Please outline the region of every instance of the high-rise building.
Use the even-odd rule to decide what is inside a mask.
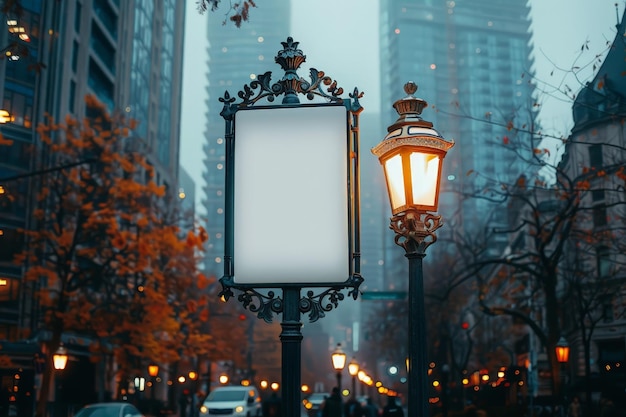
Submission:
[[[237,94],[258,75],[268,71],[272,71],[272,82],[282,78],[283,72],[279,65],[275,63],[274,58],[289,35],[290,27],[290,8],[288,2],[267,2],[250,10],[250,18],[238,28],[232,23],[223,24],[224,16],[218,13],[210,14],[207,29],[208,43],[208,85],[207,124],[205,132],[203,184],[204,195],[202,203],[206,217],[205,226],[209,235],[205,256],[205,265],[206,273],[219,279],[223,274],[222,258],[224,254],[224,165],[225,151],[224,142],[225,122],[220,113],[224,106],[219,100],[227,90],[230,96],[240,100]]]
[[[158,183],[167,186],[174,192],[178,189],[179,142],[182,76],[182,61],[185,0],[140,0],[125,2],[116,0],[62,1],[21,0],[18,7],[8,7],[0,22],[0,43],[5,49],[5,59],[0,60],[0,93],[3,97],[0,130],[5,141],[14,143],[0,145],[0,341],[11,340],[23,343],[12,344],[14,352],[3,349],[25,373],[20,393],[29,398],[22,403],[29,408],[35,395],[30,394],[32,373],[37,366],[33,358],[38,349],[36,341],[42,338],[32,290],[22,282],[22,267],[12,263],[14,255],[20,252],[24,243],[18,229],[29,228],[33,206],[32,198],[43,169],[51,168],[42,164],[44,158],[32,150],[38,149],[38,137],[35,128],[48,114],[61,123],[68,114],[80,119],[86,116],[85,95],[94,95],[111,113],[121,112],[140,123],[133,133],[147,145],[149,162],[154,166]],[[93,385],[88,374],[67,388],[83,400],[93,393]],[[87,352],[86,346],[73,346],[75,352]],[[17,412],[25,415],[33,413],[25,409]],[[29,333],[29,343],[22,338]],[[63,340],[70,348],[73,342]]]
[[[422,114],[445,138],[456,142],[444,161],[439,213],[443,215],[448,226],[441,229],[440,234],[450,233],[452,225],[470,233],[480,232],[477,227],[488,218],[491,226],[506,225],[506,211],[485,200],[462,198],[462,192],[469,193],[483,187],[491,180],[512,184],[527,168],[511,149],[518,140],[527,146],[517,150],[529,156],[530,135],[522,131],[530,130],[535,112],[532,102],[533,86],[529,83],[532,67],[529,12],[527,0],[500,2],[494,0],[466,1],[428,0],[408,1],[380,0],[380,32],[382,123],[388,126],[397,116],[389,104],[405,95],[401,88],[409,80],[415,81],[419,88],[416,95],[426,100],[429,104]]]

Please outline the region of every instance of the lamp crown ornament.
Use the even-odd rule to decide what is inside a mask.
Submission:
[[[428,107],[428,103],[424,100],[420,98],[417,98],[413,95],[417,92],[418,88],[416,83],[412,81],[408,81],[404,86],[404,90],[407,95],[406,97],[398,100],[392,105],[399,115],[398,121],[392,125],[388,127],[388,131],[395,130],[397,123],[403,123],[408,121],[422,125],[426,127],[432,127],[433,123],[423,120],[420,116],[424,108]]]

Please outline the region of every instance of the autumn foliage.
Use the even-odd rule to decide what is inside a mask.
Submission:
[[[116,363],[109,368],[110,377],[117,376],[118,381],[142,368],[146,360],[165,363],[179,360],[186,353],[201,354],[209,348],[209,337],[199,332],[199,326],[209,318],[206,289],[211,282],[196,269],[201,246],[208,237],[203,229],[181,230],[180,216],[165,186],[155,181],[154,169],[146,158],[149,153],[143,140],[133,136],[134,123],[118,115],[111,116],[94,98],[87,98],[87,118],[81,121],[68,116],[63,124],[49,119],[37,129],[45,157],[46,174],[41,176],[32,226],[23,231],[26,243],[24,251],[16,257],[16,263],[25,267],[25,283],[36,288],[36,298],[42,310],[44,328],[52,334],[47,349],[55,349],[64,334],[78,334],[91,338],[92,359]],[[44,375],[44,390],[48,378]]]

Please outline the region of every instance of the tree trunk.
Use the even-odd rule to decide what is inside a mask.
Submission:
[[[48,400],[50,395],[50,391],[54,376],[54,366],[53,359],[54,349],[60,345],[61,336],[61,332],[57,330],[53,331],[51,340],[43,345],[44,349],[44,358],[45,360],[42,377],[42,383],[37,403],[35,415],[37,417],[47,417]],[[55,403],[57,400],[55,397]]]
[[[554,406],[563,406],[563,396],[564,392],[561,380],[561,373],[560,364],[556,359],[555,347],[558,341],[561,336],[561,332],[559,316],[559,304],[556,293],[556,274],[552,274],[550,279],[546,279],[544,289],[546,300],[546,315],[548,331],[547,343],[545,347],[551,370],[552,376],[551,380]]]

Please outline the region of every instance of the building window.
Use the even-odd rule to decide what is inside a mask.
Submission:
[[[102,101],[109,109],[113,109],[114,101],[113,102],[114,91],[114,87],[113,83],[105,73],[94,60],[90,59],[89,66],[88,85],[95,93],[100,101]]]
[[[9,228],[4,228],[2,237],[0,240],[0,262],[5,262],[9,263],[13,262],[15,256],[21,252],[23,243],[23,236],[18,230]]]
[[[71,63],[73,72],[76,73],[78,60],[79,48],[79,43],[76,41],[74,41],[73,44]]]
[[[118,17],[116,12],[111,8],[106,0],[95,0],[93,5],[95,14],[96,14],[111,36],[115,39],[117,39],[117,35]]]
[[[109,42],[104,33],[98,26],[97,24],[93,24],[91,33],[90,44],[93,50],[106,66],[112,74],[115,74],[115,47]]]
[[[590,168],[594,168],[598,169],[603,166],[602,145],[597,144],[589,146],[589,162]]]
[[[597,269],[598,277],[601,278],[607,277],[609,275],[611,262],[610,259],[610,252],[608,247],[604,246],[601,246],[596,249]]]
[[[73,80],[70,81],[69,103],[69,109],[71,113],[75,113],[75,104],[76,86],[76,82]]]
[[[613,303],[610,297],[605,297],[602,301],[602,319],[604,323],[612,322],[614,319]]]
[[[598,205],[594,207],[593,208],[593,222],[595,227],[601,227],[606,226],[607,222],[606,206],[604,205]]]
[[[595,202],[599,201],[603,201],[605,197],[605,194],[603,189],[598,189],[600,190],[592,190],[592,200]]]
[[[13,302],[18,300],[19,290],[19,281],[16,279],[0,276],[0,302]]]

